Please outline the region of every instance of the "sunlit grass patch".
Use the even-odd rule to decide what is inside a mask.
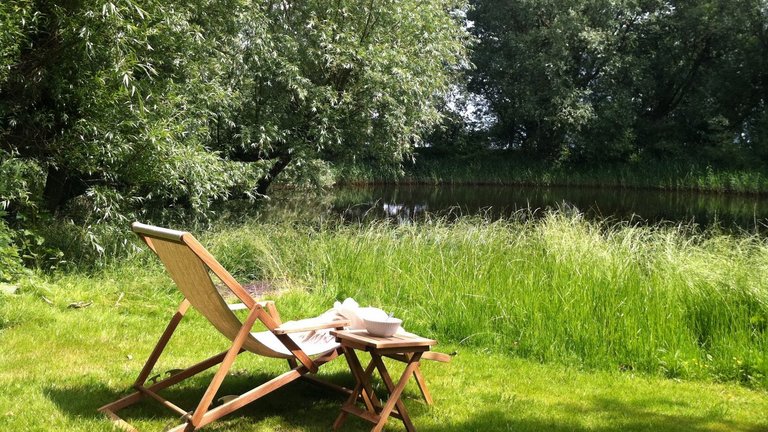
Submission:
[[[768,409],[768,396],[763,392],[746,389],[741,386],[665,380],[628,371],[586,372],[577,367],[543,364],[481,349],[443,342],[438,349],[456,353],[451,364],[426,363],[422,364],[435,400],[435,406],[425,406],[413,382],[405,390],[405,400],[419,431],[475,430],[504,431],[576,430],[755,431],[768,427],[763,413]],[[164,313],[155,313],[141,304],[130,301],[115,307],[111,293],[93,294],[93,305],[80,311],[42,302],[34,294],[15,296],[2,304],[3,314],[8,308],[37,309],[39,314],[0,334],[3,345],[14,349],[0,352],[0,385],[4,390],[0,399],[0,430],[29,430],[114,431],[108,419],[97,412],[96,408],[129,392],[130,386],[173,309],[177,295],[155,297],[153,305]],[[207,427],[211,430],[246,431],[326,431],[334,421],[343,398],[304,383],[295,383]],[[227,343],[199,314],[189,313],[155,371],[159,373],[190,364],[224,348]],[[287,369],[285,362],[246,354],[239,357],[231,377],[226,381],[219,395],[237,394]],[[148,401],[120,413],[140,430],[161,430],[177,423],[177,417]],[[214,372],[210,371],[180,387],[164,392],[181,406],[192,408]],[[287,300],[277,299],[283,313],[290,318],[313,303],[311,295],[292,292]],[[328,365],[320,373],[338,384],[352,384],[342,359]],[[85,293],[77,290],[76,276],[50,282],[52,292],[68,290],[74,295]],[[344,430],[363,431],[370,427],[365,423],[351,418]],[[126,279],[121,286],[129,292],[146,289]],[[394,420],[386,430],[403,430]],[[92,278],[82,277],[81,284],[89,286]],[[393,365],[396,374],[402,366]],[[162,273],[153,276],[162,281]]]
[[[263,268],[262,277],[279,279],[299,288],[304,287],[325,304],[348,296],[395,311],[416,331],[432,332],[444,340],[543,361],[551,361],[606,370],[636,370],[673,378],[702,378],[765,387],[768,364],[765,355],[768,338],[768,248],[762,238],[697,232],[685,226],[648,227],[589,222],[576,215],[550,214],[540,221],[524,219],[490,222],[479,219],[464,219],[451,224],[438,220],[416,225],[394,226],[384,222],[361,226],[299,226],[278,223],[247,225],[217,235],[210,245],[228,267]]]
[[[412,384],[405,393],[418,430],[664,430],[763,430],[767,428],[766,359],[768,248],[761,237],[697,233],[685,227],[644,227],[591,223],[575,215],[552,214],[539,221],[524,219],[490,222],[475,218],[450,224],[440,220],[409,226],[276,223],[253,223],[195,235],[243,282],[270,281],[282,288],[266,296],[276,299],[284,320],[318,314],[346,296],[395,312],[411,331],[438,339],[443,352],[458,352],[451,364],[424,364],[437,405],[425,407]],[[20,284],[18,295],[0,295],[0,426],[0,430],[113,430],[96,408],[126,393],[181,297],[152,254],[144,251],[128,260],[85,273],[38,274]],[[340,397],[297,383],[211,426],[211,430],[328,430],[342,402]],[[155,372],[184,367],[225,348],[227,343],[198,313],[189,313]],[[286,369],[284,362],[243,354],[221,394],[237,393]],[[174,416],[147,403],[126,411],[126,416],[142,430],[160,430],[176,421]],[[170,392],[191,410],[212,372]],[[323,371],[338,383],[351,384],[343,359]],[[364,422],[350,422],[348,430],[366,430]],[[76,302],[93,302],[85,308],[68,307]],[[388,430],[401,430],[394,421]]]

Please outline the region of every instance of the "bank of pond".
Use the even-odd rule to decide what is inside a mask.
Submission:
[[[503,150],[489,150],[466,154],[445,152],[432,148],[418,148],[411,159],[404,162],[401,169],[393,169],[373,163],[363,163],[338,169],[337,177],[343,184],[367,184],[374,183],[477,185],[558,187],[588,187],[722,193],[768,195],[768,167],[747,161],[739,165],[728,165],[692,160],[660,159],[647,158],[632,162],[611,162],[584,164],[573,162],[549,162],[528,158],[513,151]]]
[[[386,220],[396,223],[419,223],[432,219],[454,220],[466,216],[478,216],[487,220],[526,218],[540,218],[551,211],[582,215],[589,220],[645,225],[679,225],[694,226],[701,230],[719,229],[731,232],[763,233],[768,225],[768,200],[762,195],[600,187],[558,186],[536,186],[378,183],[370,184],[337,186],[326,193],[314,194],[291,191],[279,195],[262,210],[263,215],[286,214],[303,219],[336,218],[348,223],[366,223],[378,220]]]

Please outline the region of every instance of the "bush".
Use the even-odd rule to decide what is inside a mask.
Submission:
[[[14,242],[14,233],[0,217],[0,281],[3,283],[13,282],[26,272],[23,266],[21,257]],[[4,214],[0,212],[0,216]]]

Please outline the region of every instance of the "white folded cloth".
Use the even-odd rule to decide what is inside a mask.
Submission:
[[[341,302],[335,302],[333,310],[340,316],[350,321],[349,329],[365,329],[365,319],[376,320],[386,320],[389,316],[384,310],[373,307],[360,307],[358,303],[352,298],[348,298]],[[406,333],[402,327],[399,327],[396,334],[401,334]]]
[[[351,324],[344,329],[365,329],[365,319],[385,320],[389,315],[381,309],[373,307],[361,307],[353,298],[348,298],[341,302],[336,301],[333,308],[316,317],[306,319],[283,322],[280,327],[285,329],[310,327],[323,324],[341,319],[349,320]],[[330,334],[331,328],[294,333],[288,335],[310,355],[326,352],[333,349],[338,345],[335,341],[335,337]],[[271,350],[273,355],[289,357],[290,353],[272,333],[268,332],[252,333],[261,343]],[[399,327],[396,334],[405,335],[411,334]]]

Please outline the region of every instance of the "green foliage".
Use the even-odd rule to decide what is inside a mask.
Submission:
[[[26,2],[10,2],[6,7],[15,8],[8,21],[23,23],[13,35],[23,34],[21,47],[6,55],[6,80],[0,82],[0,134],[3,150],[40,166],[47,176],[45,190],[35,198],[52,210],[61,210],[68,200],[89,191],[94,196],[99,194],[96,188],[105,187],[115,192],[114,198],[127,204],[137,200],[181,203],[196,211],[204,210],[211,200],[226,196],[230,189],[254,176],[241,176],[241,171],[205,148],[210,132],[210,111],[227,103],[229,94],[227,77],[237,60],[221,53],[235,44],[237,26],[232,24],[241,14],[240,2],[196,2],[174,5],[163,2],[145,2],[140,6],[128,0],[112,3],[82,2],[39,2],[32,6],[35,20],[30,20],[18,11]]]
[[[338,175],[342,183],[406,183],[429,184],[571,186],[656,189],[661,190],[682,190],[727,193],[765,194],[768,189],[768,173],[763,169],[716,168],[711,165],[661,160],[626,162],[582,164],[563,162],[558,164],[546,162],[501,150],[479,151],[466,154],[446,152],[446,147],[418,149],[413,161],[404,163],[402,171],[385,171],[372,164],[359,164],[352,169],[343,170]]]
[[[489,144],[486,130],[477,130],[469,127],[460,114],[445,107],[443,107],[444,112],[440,123],[434,127],[431,133],[427,136],[426,141],[429,146],[418,149],[415,156],[425,153],[434,154],[440,154],[446,156],[459,156],[486,152],[488,148]]]
[[[13,156],[0,150],[0,209],[7,210],[12,204],[17,207],[28,208],[34,208],[35,204],[35,197],[41,194],[41,183],[36,180],[40,178],[44,175],[40,166],[36,161]]]
[[[0,283],[10,282],[14,282],[20,277],[26,274],[26,270],[24,269],[22,260],[14,243],[14,233],[8,227],[2,219],[0,219]],[[3,216],[3,212],[0,210],[0,216]]]
[[[36,21],[41,16],[35,12],[32,0],[9,0],[0,4],[0,85],[2,85],[6,80],[12,67],[16,62],[17,58],[26,42],[26,30],[30,27],[34,26]]]
[[[467,7],[462,0],[407,1],[398,3],[324,2],[280,3],[251,0],[198,0],[178,2],[118,0],[110,2],[9,0],[0,5],[0,171],[10,175],[0,181],[0,201],[11,207],[10,217],[21,227],[48,223],[43,213],[52,214],[68,232],[85,231],[90,239],[104,225],[124,227],[129,220],[209,216],[214,204],[232,197],[258,197],[285,169],[291,177],[283,182],[314,186],[331,184],[332,165],[362,157],[396,164],[440,117],[435,107],[440,95],[456,78],[455,70],[466,61],[467,34],[459,12]],[[101,256],[105,242],[94,238],[95,251]],[[27,181],[33,171],[36,182]]]
[[[0,282],[10,282],[25,274],[22,263],[42,268],[42,261],[54,261],[60,257],[60,253],[48,247],[40,235],[28,229],[21,228],[13,229],[27,225],[31,218],[35,217],[37,209],[34,197],[41,192],[41,184],[36,180],[42,177],[42,171],[39,165],[31,160],[14,157],[0,151]]]
[[[318,159],[337,164],[364,158],[387,164],[397,163],[439,118],[436,107],[440,97],[457,78],[455,71],[466,59],[467,34],[457,13],[467,7],[461,0],[429,0],[431,1],[378,2],[340,1],[332,4],[322,1],[295,2],[280,6],[266,1],[257,7],[266,19],[264,27],[247,28],[249,40],[267,34],[259,43],[250,44],[247,49],[241,94],[243,98],[230,132],[231,138],[219,144],[236,158],[277,160],[273,178],[288,164],[305,164]]]
[[[0,53],[0,183],[0,199],[9,210],[8,220],[14,227],[50,231],[51,220],[41,210],[70,222],[56,222],[52,225],[74,223],[86,230],[95,243],[94,252],[100,252],[102,240],[94,238],[99,225],[124,226],[129,219],[147,218],[154,208],[166,213],[205,214],[213,201],[253,188],[262,171],[257,164],[248,166],[223,159],[207,147],[211,136],[212,112],[225,109],[232,93],[230,78],[240,58],[229,54],[229,48],[239,46],[239,25],[246,3],[235,0],[220,2],[197,1],[174,4],[156,1],[137,3],[127,0],[106,3],[91,1],[65,2],[12,0],[0,6],[0,41],[12,40]],[[31,256],[48,256],[47,246]]]
[[[499,120],[493,132],[500,145],[552,160],[624,161],[640,157],[688,157],[707,163],[745,165],[758,154],[762,159],[765,81],[766,23],[768,19],[761,3],[747,0],[674,2],[665,0],[643,1],[631,0],[505,1],[486,0],[474,2],[469,18],[475,22],[474,32],[480,41],[472,59],[476,65],[470,87],[486,97]]]

